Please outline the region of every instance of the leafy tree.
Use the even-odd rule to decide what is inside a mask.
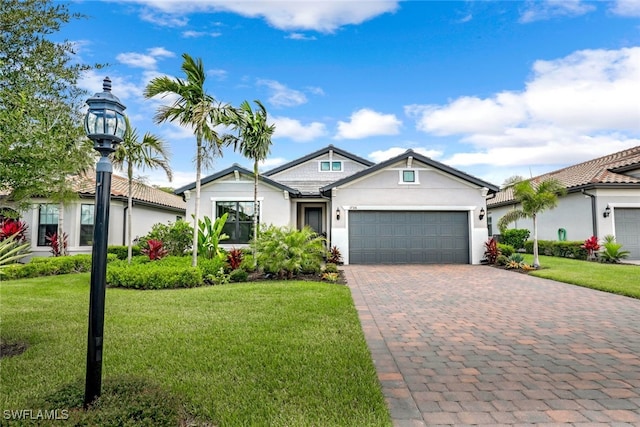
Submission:
[[[171,122],[175,121],[182,126],[192,128],[196,139],[196,153],[195,157],[196,171],[195,212],[194,216],[192,265],[197,266],[198,230],[201,187],[201,173],[202,165],[217,155],[222,155],[221,147],[222,141],[215,129],[217,125],[229,122],[229,117],[233,116],[233,110],[230,106],[221,104],[205,91],[204,85],[206,76],[203,64],[201,59],[194,60],[190,55],[184,52],[183,57],[182,71],[186,74],[186,80],[164,76],[152,79],[145,89],[144,94],[147,99],[157,96],[176,98],[170,105],[163,105],[159,107],[154,119],[156,123]]]
[[[164,170],[169,180],[172,180],[172,171],[168,161],[169,153],[165,143],[159,138],[147,132],[140,141],[136,128],[131,128],[129,118],[125,117],[126,124],[127,128],[122,141],[113,155],[113,160],[115,165],[122,168],[126,168],[128,184],[127,235],[128,256],[127,257],[128,263],[131,263],[132,255],[132,220],[134,175],[133,177],[134,168],[160,168]]]
[[[516,184],[525,180],[522,176],[518,175],[514,175],[505,179],[502,185],[502,189],[504,189],[512,187]]]
[[[566,189],[557,179],[547,179],[534,186],[530,180],[522,181],[514,185],[514,197],[521,205],[520,209],[511,210],[499,220],[498,226],[502,234],[505,232],[508,224],[522,218],[531,218],[533,222],[533,243],[534,265],[536,268],[540,266],[538,251],[537,228],[537,215],[546,210],[557,207],[558,197],[566,194]]]
[[[61,203],[68,199],[70,182],[65,178],[80,171],[93,161],[93,153],[82,129],[82,115],[81,110],[85,93],[75,86],[82,72],[94,67],[77,63],[73,44],[69,42],[56,43],[49,38],[64,25],[82,16],[69,12],[68,5],[48,0],[0,0],[0,127],[2,134],[0,141],[0,190],[8,191],[19,209],[24,210],[32,196],[48,196]]]
[[[234,150],[239,150],[244,157],[253,160],[254,188],[253,242],[256,242],[258,234],[258,200],[259,162],[265,160],[270,152],[270,148],[272,143],[271,138],[275,130],[275,125],[267,125],[267,112],[264,106],[259,100],[254,100],[259,108],[254,112],[249,103],[245,101],[241,104],[235,125],[238,129],[239,135],[228,140],[234,144]]]

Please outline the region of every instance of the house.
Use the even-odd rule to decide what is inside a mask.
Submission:
[[[63,219],[63,230],[67,234],[69,254],[91,253],[92,249],[95,193],[95,175],[76,176],[72,184],[79,197],[65,204]],[[133,187],[133,197],[132,232],[133,237],[142,236],[148,233],[154,224],[172,222],[185,217],[186,205],[182,198],[150,186],[135,183]],[[28,226],[27,237],[31,244],[31,256],[49,256],[51,249],[45,237],[57,231],[59,216],[59,204],[44,198],[35,198],[31,200],[32,208],[25,212],[20,212],[20,217]],[[113,174],[112,179],[108,241],[108,245],[126,245],[126,220],[128,205],[128,179]],[[8,199],[0,197],[0,215],[8,210],[13,210],[13,206]]]
[[[478,264],[483,257],[484,245],[488,235],[485,216],[487,196],[498,191],[498,187],[410,150],[389,160],[376,164],[336,147],[329,146],[261,174],[259,178],[258,207],[253,204],[253,173],[236,164],[202,180],[200,212],[202,216],[219,217],[228,212],[229,216],[223,230],[231,237],[225,242],[227,246],[239,246],[251,240],[253,213],[257,210],[260,223],[299,228],[309,226],[327,238],[329,245],[339,247],[346,264],[411,263],[449,263]],[[194,212],[195,201],[191,194],[195,187],[193,183],[176,190],[176,194],[183,195],[187,203],[187,216]]]
[[[623,249],[630,251],[630,259],[640,260],[640,146],[638,146],[545,174],[532,179],[533,184],[552,178],[559,180],[567,188],[567,195],[561,197],[556,208],[544,212],[538,216],[538,238],[545,240],[584,240],[592,236],[603,237],[607,235],[614,235],[618,243],[623,244]],[[508,210],[517,208],[518,204],[514,198],[512,187],[495,194],[488,202],[488,214],[490,222],[490,233],[496,233],[495,225]],[[532,228],[532,220],[521,220],[511,225],[512,228]]]

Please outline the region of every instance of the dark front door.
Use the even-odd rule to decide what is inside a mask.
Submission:
[[[320,234],[323,232],[322,225],[322,207],[305,207],[304,221],[304,225],[312,228],[316,233]]]

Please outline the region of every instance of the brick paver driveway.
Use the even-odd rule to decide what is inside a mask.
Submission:
[[[640,425],[640,301],[633,299],[487,267],[488,266],[345,266],[345,272],[395,425],[402,426],[469,424],[498,425],[530,424],[617,425]]]

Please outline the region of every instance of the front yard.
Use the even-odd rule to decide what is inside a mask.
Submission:
[[[546,256],[540,256],[541,269],[528,273],[535,276],[586,287],[636,298],[640,298],[640,266],[623,264],[610,264]],[[533,260],[533,255],[525,255],[525,262],[531,264]]]
[[[366,343],[347,287],[322,283],[288,281],[155,291],[108,289],[106,301],[103,398],[116,401],[115,406],[127,407],[127,383],[139,381],[158,388],[157,398],[146,396],[141,412],[157,404],[155,419],[146,425],[183,425],[224,426],[246,425],[317,426],[388,426],[390,420]],[[4,342],[23,342],[28,346],[24,354],[0,359],[0,409],[4,411],[27,409],[39,410],[68,409],[73,420],[84,419],[84,424],[111,423],[106,402],[104,410],[78,411],[72,407],[81,405],[85,364],[89,285],[89,274],[84,273],[1,282],[0,287],[1,337]],[[163,420],[158,414],[177,412],[178,422],[169,415]],[[109,395],[121,380],[120,395]],[[176,402],[177,410],[161,408]],[[145,424],[139,420],[119,425]]]

